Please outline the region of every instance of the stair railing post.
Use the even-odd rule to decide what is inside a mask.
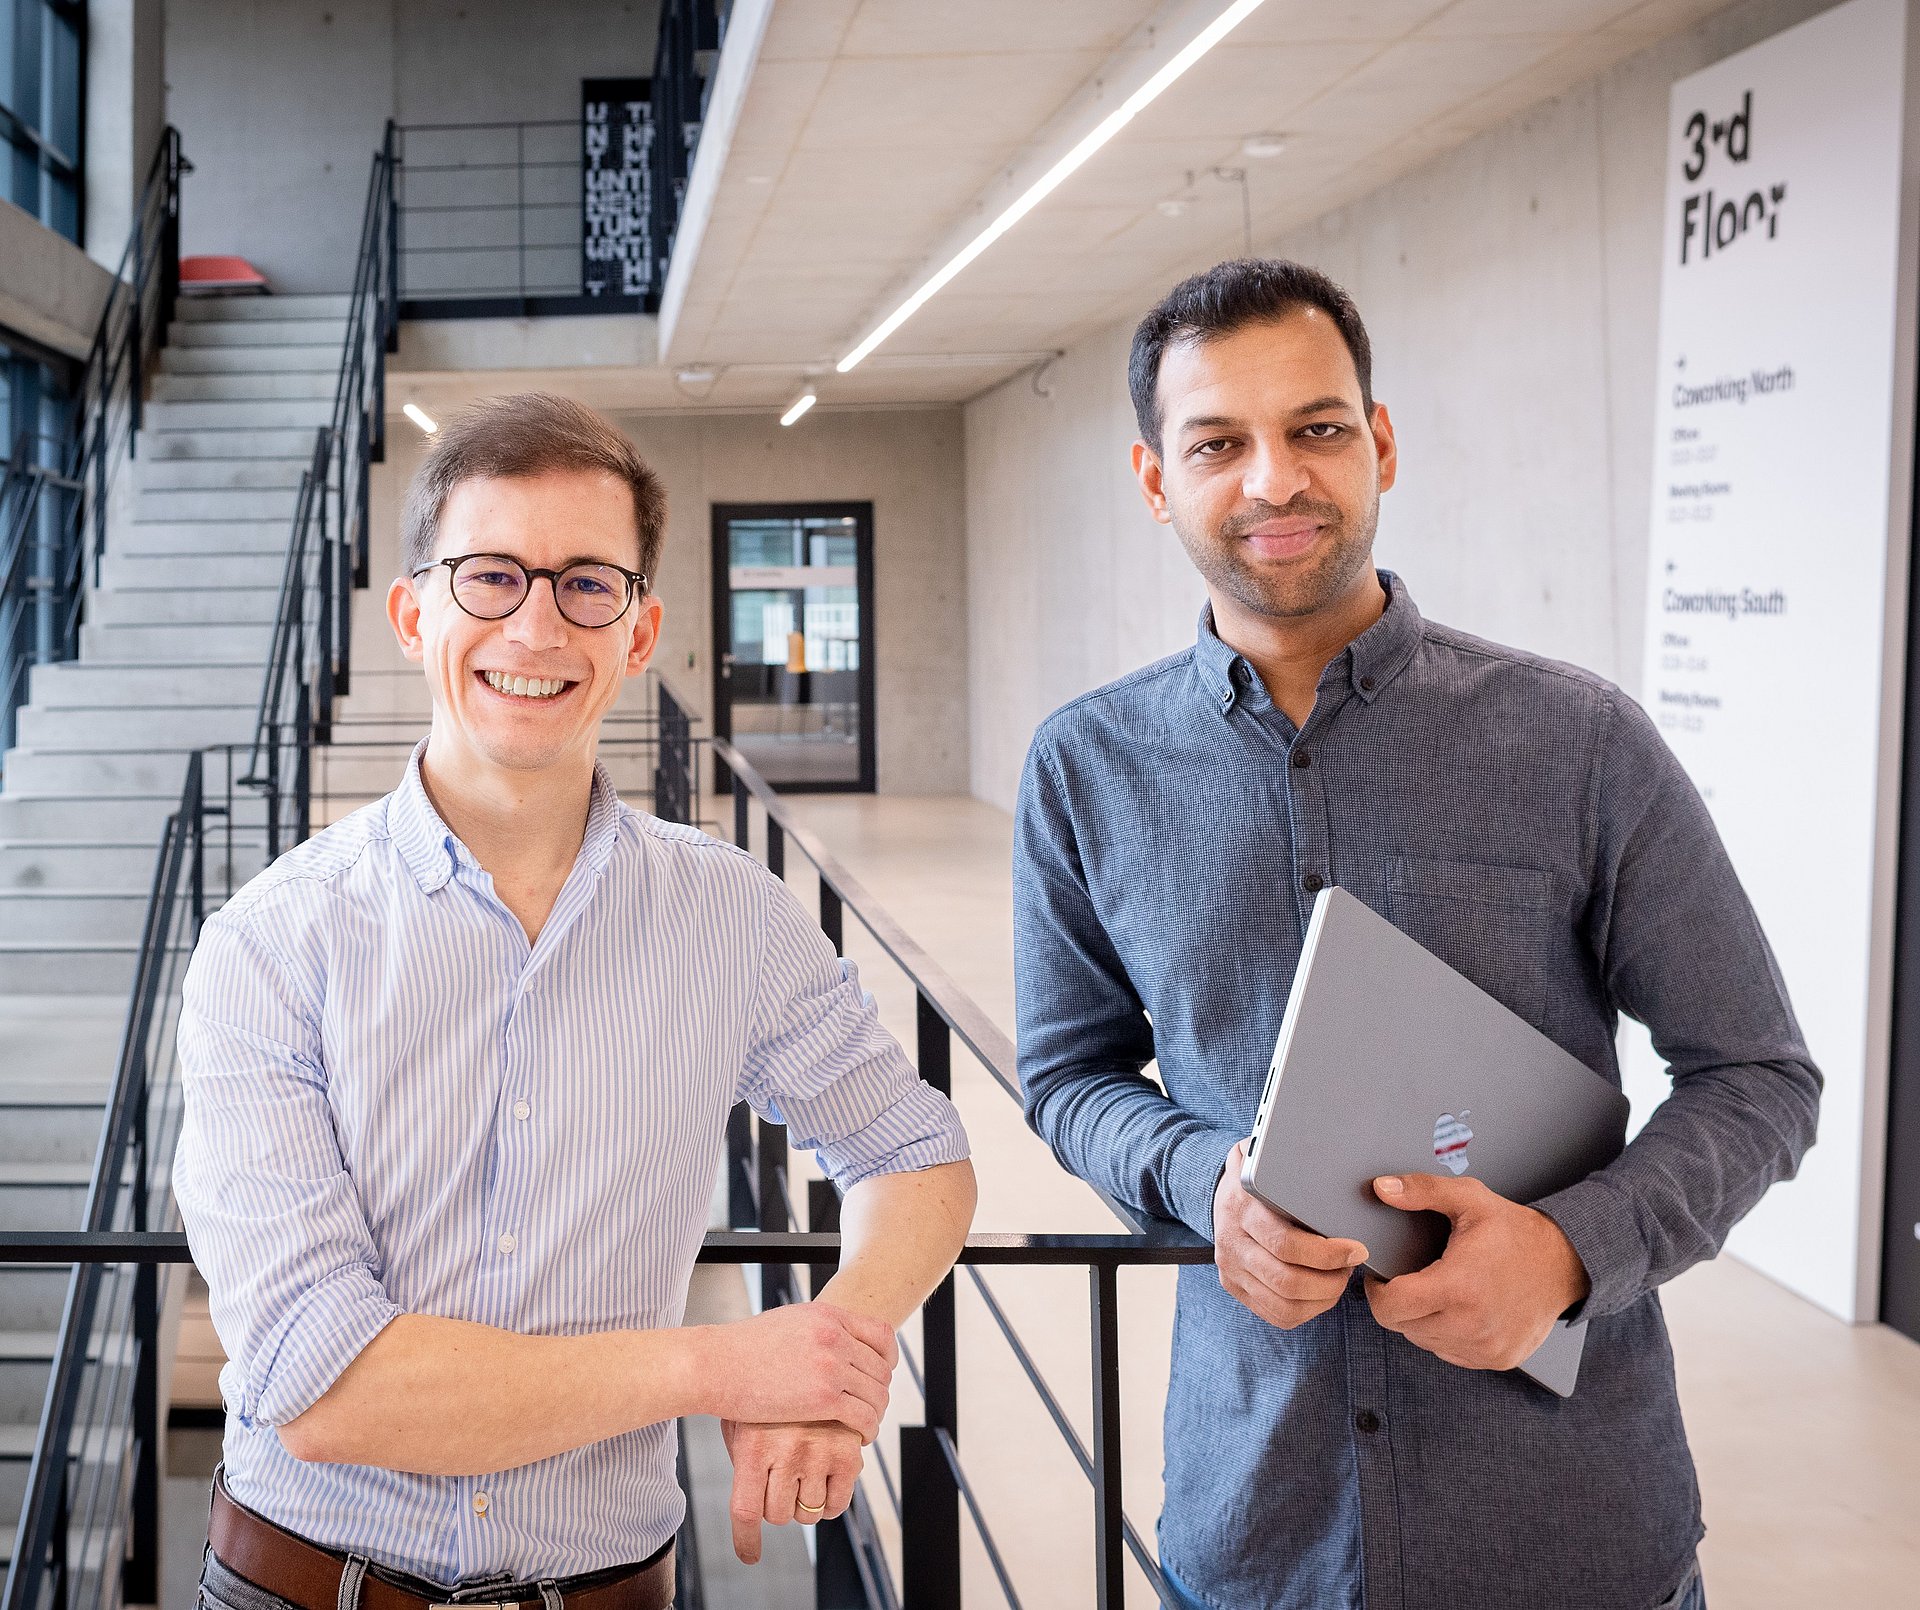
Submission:
[[[1122,1494],[1117,1268],[1108,1262],[1090,1268],[1090,1308],[1092,1349],[1094,1494],[1095,1498],[1096,1593],[1098,1610],[1124,1610],[1124,1520]]]
[[[901,1427],[901,1469],[903,1601],[912,1610],[960,1610],[960,1494],[939,1435],[943,1432],[957,1445],[957,1352],[954,1281],[951,1273],[929,1297],[921,1312],[924,1425]],[[945,1095],[951,1093],[951,1029],[924,991],[917,991],[917,1066],[922,1079]]]
[[[790,1228],[787,1206],[787,1126],[760,1119],[756,1124],[758,1227],[763,1232],[785,1232]],[[793,1266],[782,1263],[761,1265],[761,1307],[766,1310],[793,1301],[794,1285]]]
[[[158,1270],[153,1263],[141,1263],[135,1271],[134,1314],[136,1365],[133,1400],[133,1430],[136,1449],[130,1505],[130,1545],[122,1576],[124,1602],[131,1604],[158,1605],[159,1550],[160,1438],[158,1399]],[[140,1100],[142,1136],[145,1129],[145,1094]]]

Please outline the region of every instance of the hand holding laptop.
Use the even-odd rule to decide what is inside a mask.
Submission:
[[[1366,1248],[1357,1240],[1322,1237],[1288,1220],[1250,1193],[1241,1182],[1245,1143],[1239,1143],[1230,1154],[1214,1196],[1215,1261],[1223,1288],[1259,1317],[1282,1329],[1293,1329],[1332,1307],[1344,1292],[1352,1270],[1367,1258]]]
[[[1438,1260],[1417,1271],[1384,1281],[1368,1275],[1365,1288],[1376,1321],[1445,1361],[1469,1369],[1504,1370],[1516,1367],[1538,1349],[1561,1314],[1588,1295],[1589,1281],[1584,1265],[1562,1229],[1544,1214],[1496,1194],[1478,1179],[1417,1173],[1376,1178],[1373,1189],[1380,1201],[1399,1210],[1441,1212],[1452,1222],[1446,1248]]]

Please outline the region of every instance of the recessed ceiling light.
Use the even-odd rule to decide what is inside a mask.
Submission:
[[[815,404],[817,397],[810,391],[801,396],[779,420],[782,427],[791,426]]]
[[[1183,200],[1174,198],[1160,200],[1157,204],[1157,210],[1163,215],[1170,218],[1181,216],[1187,208],[1187,203]]]
[[[435,434],[438,429],[437,423],[413,402],[408,402],[403,405],[403,413],[424,433],[430,435]]]
[[[1067,152],[907,298],[836,365],[843,374],[856,366],[932,297],[1114,137],[1145,108],[1260,5],[1263,0],[1236,0]]]
[[[1288,142],[1286,136],[1273,133],[1257,133],[1246,137],[1242,142],[1241,151],[1246,157],[1261,159],[1277,157],[1285,152]]]
[[[709,385],[718,377],[713,369],[697,366],[682,367],[676,371],[676,380],[683,385]]]

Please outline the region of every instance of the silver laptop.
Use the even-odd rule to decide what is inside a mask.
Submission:
[[[1616,1088],[1344,890],[1329,887],[1317,896],[1241,1178],[1248,1190],[1290,1219],[1321,1235],[1358,1239],[1369,1249],[1366,1270],[1387,1279],[1419,1269],[1441,1255],[1449,1228],[1444,1217],[1389,1208],[1376,1199],[1370,1182],[1379,1175],[1416,1172],[1470,1174],[1504,1197],[1527,1203],[1573,1183],[1612,1161],[1623,1150],[1629,1103]],[[1573,1392],[1584,1342],[1585,1322],[1560,1323],[1520,1369],[1562,1397]]]

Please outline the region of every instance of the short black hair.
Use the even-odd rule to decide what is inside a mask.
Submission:
[[[1347,292],[1320,271],[1288,260],[1246,258],[1225,261],[1176,285],[1143,319],[1134,334],[1129,361],[1129,385],[1140,436],[1158,453],[1163,422],[1157,395],[1157,377],[1166,348],[1177,342],[1201,342],[1230,333],[1250,324],[1275,320],[1298,308],[1309,306],[1323,310],[1336,325],[1352,357],[1367,415],[1372,411],[1370,341],[1356,306]]]

